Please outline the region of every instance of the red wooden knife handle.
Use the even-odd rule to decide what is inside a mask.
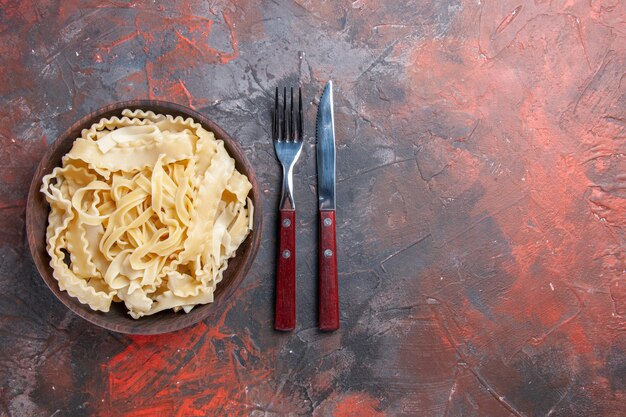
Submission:
[[[337,272],[336,230],[335,225],[335,210],[320,210],[319,239],[319,329],[325,331],[333,331],[339,329],[338,277]]]
[[[276,280],[275,330],[288,331],[293,330],[296,325],[296,296],[295,289],[296,255],[295,210],[280,210],[279,237],[279,245]]]

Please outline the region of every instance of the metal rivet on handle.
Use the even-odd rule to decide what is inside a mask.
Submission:
[[[282,253],[282,257],[286,259],[290,258],[291,254],[289,250],[284,250]]]
[[[332,224],[332,220],[329,218],[325,218],[323,222],[324,226],[331,226]]]
[[[290,227],[291,223],[290,219],[286,218],[285,218],[282,223],[282,226],[285,227]]]
[[[327,257],[331,257],[333,255],[333,251],[329,249],[326,249],[324,252],[324,256]]]

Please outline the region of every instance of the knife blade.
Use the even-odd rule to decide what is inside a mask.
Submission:
[[[333,92],[333,84],[331,79],[326,85],[319,103],[316,127],[316,145],[319,217],[319,244],[318,251],[319,265],[318,288],[318,301],[319,329],[326,331],[333,331],[339,329],[339,315],[336,240],[336,230],[335,173],[336,167]]]

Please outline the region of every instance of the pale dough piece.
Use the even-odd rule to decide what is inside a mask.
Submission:
[[[44,177],[42,189],[51,208],[47,230],[48,248],[54,275],[60,288],[95,310],[108,312],[111,302],[124,302],[133,319],[170,309],[188,312],[196,305],[212,302],[216,284],[220,281],[230,259],[252,229],[253,205],[248,195],[252,187],[247,177],[236,170],[234,161],[224,148],[224,143],[192,119],[125,109],[121,116],[104,119],[82,131],[68,154],[63,157],[63,165]]]

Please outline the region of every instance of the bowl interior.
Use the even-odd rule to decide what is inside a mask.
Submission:
[[[40,163],[33,178],[29,191],[26,209],[26,225],[29,247],[39,273],[48,286],[60,301],[80,316],[93,323],[110,330],[130,334],[155,334],[173,331],[186,327],[219,312],[222,306],[230,297],[248,272],[259,248],[262,228],[262,204],[256,177],[243,151],[235,141],[216,124],[201,114],[183,106],[168,102],[152,100],[138,100],[113,104],[95,111],[74,124],[57,138],[45,154]],[[62,157],[70,150],[75,139],[80,136],[81,130],[104,118],[120,115],[122,110],[127,108],[132,109],[151,110],[155,112],[175,116],[191,117],[224,141],[226,150],[235,161],[236,168],[248,177],[252,185],[250,197],[254,205],[253,230],[238,249],[235,257],[230,259],[222,281],[218,284],[214,295],[215,301],[209,304],[197,306],[189,313],[166,311],[136,320],[129,316],[123,303],[113,303],[108,313],[94,311],[60,289],[57,282],[52,275],[52,269],[49,264],[50,259],[46,249],[46,234],[47,220],[50,208],[40,189],[43,176],[51,172],[55,167],[60,166]]]

